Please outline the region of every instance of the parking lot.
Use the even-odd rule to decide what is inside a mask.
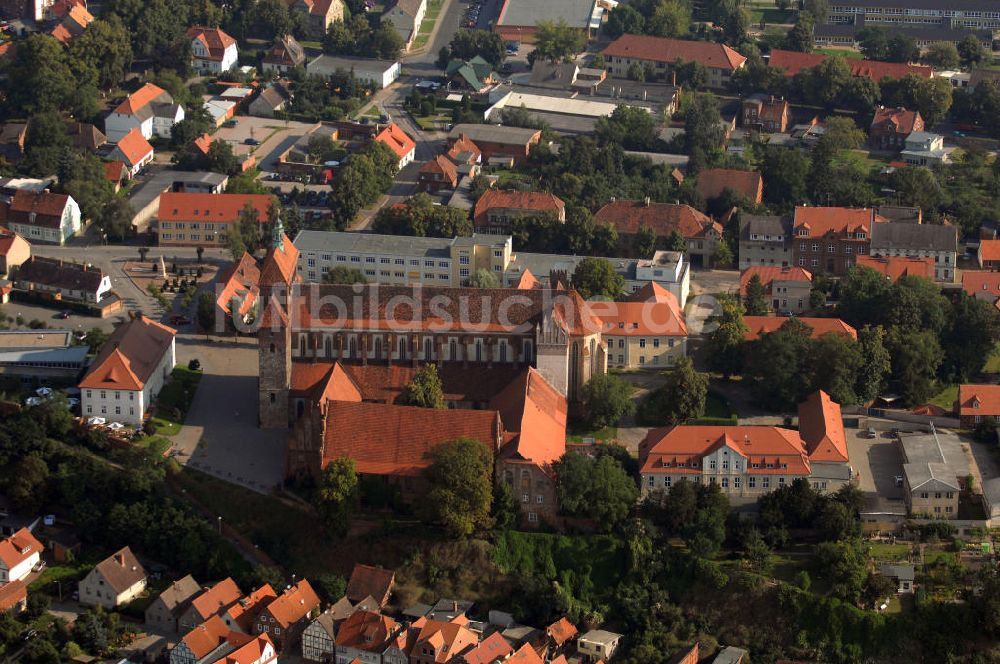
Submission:
[[[238,156],[253,154],[257,160],[257,167],[264,171],[275,171],[278,156],[293,145],[300,138],[317,125],[311,123],[245,116],[237,116],[236,126],[223,126],[214,134],[214,138],[225,140],[232,145],[234,153]],[[247,139],[260,141],[260,145],[247,145]]]
[[[869,438],[866,428],[857,429],[845,428],[851,465],[858,480],[858,485],[866,500],[866,510],[881,512],[905,511],[902,486],[896,486],[896,478],[902,476],[902,456],[891,430],[877,431],[875,438]]]

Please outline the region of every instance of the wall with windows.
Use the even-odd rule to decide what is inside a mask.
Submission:
[[[229,230],[232,224],[224,222],[209,222],[192,221],[188,222],[159,222],[158,229],[159,246],[191,246],[222,247],[227,246]]]
[[[634,369],[652,368],[653,369],[673,366],[678,357],[686,355],[687,338],[682,336],[672,337],[651,336],[647,337],[624,336],[616,336],[607,332],[604,336],[607,341],[608,364],[614,367]]]
[[[81,412],[84,418],[95,416],[105,418],[110,422],[119,422],[135,426],[141,425],[146,411],[156,398],[175,366],[175,343],[172,339],[169,349],[163,355],[141,390],[103,389],[87,388],[81,389]]]

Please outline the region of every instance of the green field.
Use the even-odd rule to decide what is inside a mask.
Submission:
[[[1000,343],[998,343],[988,357],[983,369],[983,373],[1000,373]]]
[[[755,8],[749,10],[751,24],[758,25],[762,20],[767,24],[782,24],[789,23],[794,21],[795,12],[791,10],[781,10],[775,7],[767,8]]]
[[[838,55],[847,59],[863,59],[863,56],[860,52],[838,48],[818,48],[813,51],[818,54],[831,55]]]
[[[172,436],[178,433],[192,402],[201,378],[201,372],[191,370],[183,366],[177,366],[173,371],[170,381],[163,387],[157,400],[156,414],[152,419],[157,427],[157,434],[165,436]]]
[[[583,431],[571,434],[566,438],[571,442],[582,443],[584,438],[592,438],[598,441],[614,441],[617,437],[618,431],[616,427],[611,426],[596,430],[591,430]]]
[[[954,384],[946,387],[940,392],[931,398],[928,402],[937,405],[949,411],[953,409],[958,396],[958,385]]]

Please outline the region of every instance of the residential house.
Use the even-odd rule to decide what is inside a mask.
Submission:
[[[253,634],[259,618],[262,613],[278,595],[269,584],[264,584],[247,595],[240,598],[226,608],[222,614],[222,619],[230,629],[246,634]]]
[[[839,276],[844,276],[854,263],[857,256],[869,254],[872,227],[877,223],[886,220],[873,208],[849,208],[796,206],[792,223],[793,237],[793,254],[796,265],[809,269],[814,274],[820,270]]]
[[[9,613],[16,616],[26,610],[27,606],[27,587],[23,581],[18,580],[6,584],[0,587],[0,612],[5,613]]]
[[[221,29],[198,26],[187,29],[187,38],[191,40],[191,47],[193,66],[195,70],[203,74],[217,74],[230,71],[238,64],[238,48],[236,40]]]
[[[513,160],[515,165],[523,163],[528,157],[533,146],[539,143],[542,130],[484,124],[456,124],[448,134],[448,147],[463,139],[471,140],[480,150],[482,162],[486,164],[495,158],[502,160]]]
[[[418,175],[418,186],[423,191],[435,193],[444,189],[453,189],[457,186],[459,179],[458,171],[454,163],[444,155],[439,155],[421,165]]]
[[[469,60],[451,60],[446,67],[446,74],[455,89],[462,90],[470,90],[475,93],[483,93],[492,85],[500,81],[500,76],[494,70],[493,65],[477,54],[476,56]]]
[[[919,112],[915,110],[908,110],[902,107],[896,108],[879,107],[875,112],[869,131],[869,143],[875,150],[896,151],[903,150],[906,146],[906,141],[912,134],[924,131],[924,121]]]
[[[885,276],[889,281],[894,282],[903,276],[920,277],[933,281],[935,277],[935,267],[934,260],[929,257],[884,257],[858,256],[857,261],[857,266],[871,269]]]
[[[758,93],[743,99],[741,111],[741,125],[746,129],[766,133],[784,133],[788,127],[790,120],[790,106],[785,99]]]
[[[594,218],[597,224],[610,224],[617,231],[622,249],[626,251],[634,251],[636,241],[641,228],[647,228],[653,231],[656,237],[656,248],[665,249],[673,232],[677,231],[686,241],[688,255],[694,263],[707,265],[714,254],[717,244],[722,239],[722,226],[697,210],[687,205],[653,202],[648,197],[643,200],[612,200],[595,213]]]
[[[963,271],[962,276],[962,287],[966,294],[972,297],[986,301],[1000,308],[1000,272],[989,272]]]
[[[288,0],[289,10],[307,15],[310,34],[315,38],[320,39],[326,35],[331,24],[337,21],[345,20],[345,6],[343,0]]]
[[[7,277],[31,256],[31,245],[21,236],[15,232],[0,226],[0,277]]]
[[[701,196],[707,201],[722,196],[726,190],[730,190],[741,199],[748,201],[756,206],[762,202],[763,182],[760,172],[718,168],[700,170],[697,176],[696,189]]]
[[[81,412],[85,417],[100,416],[108,420],[138,426],[143,423],[146,414],[176,365],[175,340],[176,330],[149,318],[139,312],[127,322],[117,327],[92,363],[79,385],[81,392]]]
[[[980,384],[961,384],[959,388],[959,392],[957,406],[962,428],[967,429],[973,429],[981,422],[983,418],[992,417],[1000,423],[1000,385]]]
[[[790,219],[778,216],[765,216],[741,214],[739,224],[740,229],[739,242],[739,268],[744,270],[752,266],[774,266],[787,267],[792,264],[792,228]]]
[[[943,146],[944,137],[939,134],[921,131],[915,131],[905,138],[904,148],[901,152],[901,157],[908,165],[930,167],[951,162],[952,154],[956,148]]]
[[[595,95],[599,87],[607,79],[607,70],[590,67],[582,67],[572,62],[559,62],[553,63],[540,58],[533,63],[529,83],[532,87],[539,87],[560,90],[569,90],[583,94]],[[672,114],[676,109],[676,102],[680,92],[678,88],[678,94],[672,98],[667,89],[663,93],[668,99],[664,105],[665,113]]]
[[[277,664],[278,660],[277,652],[273,641],[266,635],[251,637],[231,632],[228,639],[235,649],[216,661],[212,664]]]
[[[0,583],[7,583],[24,580],[31,572],[34,566],[40,562],[43,549],[42,545],[27,528],[22,528],[0,543]]]
[[[254,623],[253,634],[263,634],[271,637],[280,652],[286,645],[292,645],[310,621],[311,614],[319,610],[320,600],[307,580],[304,578],[267,604]]]
[[[422,624],[413,645],[409,658],[409,664],[446,664],[465,650],[478,644],[478,636],[464,625],[457,622],[448,622],[433,620],[428,620]]]
[[[462,664],[497,664],[506,660],[514,651],[510,644],[504,637],[500,631],[494,631],[475,646],[458,655],[456,662]]]
[[[958,518],[959,496],[965,485],[970,472],[963,441],[954,433],[932,429],[930,434],[901,432],[897,435],[903,459],[903,495],[908,514],[912,517],[950,520]],[[974,401],[981,393],[976,385],[968,404],[962,401],[962,388],[967,386],[960,386],[960,413],[969,410],[976,411]],[[963,421],[970,416],[962,415]]]
[[[152,83],[146,83],[117,106],[105,119],[105,134],[110,142],[119,142],[132,128],[139,128],[144,138],[151,139],[154,135],[166,138],[170,138],[172,126],[184,119],[184,108],[175,103],[170,94]]]
[[[287,35],[277,39],[264,56],[262,60],[262,69],[265,74],[276,72],[280,75],[285,75],[293,68],[305,65],[306,57],[304,49],[292,35]]]
[[[812,274],[803,268],[795,267],[759,266],[750,266],[741,272],[740,281],[740,297],[746,299],[748,283],[755,276],[760,279],[767,302],[774,312],[789,312],[798,314],[811,308],[810,299],[812,284]]]
[[[909,75],[914,75],[924,79],[931,78],[933,70],[930,66],[885,62],[865,59],[845,58],[845,62],[850,70],[852,77],[866,77],[877,83],[886,78],[897,80]],[[803,70],[814,67],[826,60],[828,56],[818,53],[807,53],[777,49],[771,49],[768,59],[768,67],[782,70],[785,76],[791,77]]]
[[[376,90],[387,88],[398,79],[401,73],[401,63],[396,60],[382,60],[371,58],[347,56],[336,56],[323,54],[318,56],[306,66],[307,74],[320,76],[328,78],[339,72],[353,74],[355,79],[365,85],[373,86]]]
[[[57,301],[67,301],[91,304],[99,304],[108,296],[113,294],[110,277],[102,272],[100,268],[83,264],[72,263],[57,259],[32,256],[21,264],[14,276],[14,288]]]
[[[4,123],[0,129],[0,157],[2,157],[15,166],[24,155],[28,125],[25,121],[20,123],[14,122]]]
[[[206,664],[210,662],[214,662],[233,650],[228,641],[231,631],[218,616],[212,616],[207,620],[197,625],[185,633],[183,637],[169,653],[169,664]]]
[[[733,504],[744,504],[756,501],[761,495],[804,477],[818,490],[833,492],[851,481],[852,474],[839,406],[821,392],[809,398],[799,409],[799,430],[768,426],[719,426],[685,425],[653,429],[639,445],[641,488],[643,496],[655,491],[668,491],[677,481],[692,481],[697,484],[717,484]],[[580,637],[577,646],[582,651],[584,637]]]
[[[913,564],[898,564],[884,563],[879,566],[879,574],[884,577],[894,580],[897,587],[896,594],[910,594],[914,592],[915,569]]]
[[[355,564],[346,589],[346,598],[351,602],[356,604],[369,597],[375,600],[379,608],[387,604],[396,579],[393,571],[374,566]]]
[[[130,177],[125,163],[118,160],[104,162],[104,176],[105,180],[111,183],[116,193],[121,189],[122,182]]]
[[[336,620],[334,614],[330,612],[325,612],[321,614],[306,627],[302,635],[302,658],[308,661],[321,662],[330,662],[335,658],[336,652]]]
[[[934,265],[933,280],[945,283],[953,283],[957,275],[956,267],[958,234],[956,227],[948,224],[914,223],[891,221],[874,224],[871,229],[871,240],[870,255],[878,257],[931,258]],[[884,215],[889,211],[883,207],[878,211]]]
[[[74,3],[67,6],[67,10],[49,32],[50,36],[66,46],[74,39],[82,34],[95,19],[83,3]]]
[[[607,342],[609,366],[627,369],[660,369],[673,365],[678,358],[686,356],[688,331],[678,300],[671,292],[654,282],[650,282],[647,286],[627,296],[623,302],[592,302],[589,308],[600,320],[603,326],[603,336]]]
[[[242,257],[220,273],[217,280],[222,286],[216,299],[216,321],[225,321],[232,326],[237,319],[242,325],[248,323],[254,317],[258,304],[260,271],[255,258],[245,251]]]
[[[559,198],[548,192],[533,192],[513,190],[491,189],[484,192],[477,201],[473,216],[475,232],[496,235],[509,235],[517,218],[551,216],[560,223],[565,223],[565,203]]]
[[[585,662],[609,661],[618,649],[623,636],[606,630],[594,629],[578,637],[577,642],[577,651],[583,658]]]
[[[193,598],[188,607],[183,610],[178,620],[179,631],[184,633],[205,622],[214,616],[223,616],[230,607],[238,602],[242,596],[242,592],[231,578],[226,578]]]
[[[228,243],[229,232],[240,219],[241,214],[248,204],[254,209],[262,226],[270,222],[270,212],[273,199],[271,195],[255,194],[217,194],[172,192],[168,191],[160,195],[158,232],[159,246],[188,246],[225,247]]]
[[[144,621],[147,626],[158,631],[179,632],[179,620],[181,615],[189,606],[191,601],[203,590],[190,574],[169,585],[155,600],[149,604],[144,613]]]
[[[746,61],[745,57],[726,45],[714,42],[675,39],[643,35],[625,34],[615,40],[602,51],[606,65],[612,76],[626,79],[630,68],[636,65],[645,68],[651,68],[655,74],[652,79],[667,78],[678,62],[684,63],[695,62],[706,68],[708,88],[726,88],[733,73],[742,67]]]
[[[560,653],[568,647],[572,639],[578,635],[578,629],[566,617],[562,617],[557,621],[550,625],[546,629],[546,635],[548,639],[549,652],[553,654]]]
[[[129,178],[133,178],[148,164],[154,159],[154,149],[138,128],[133,128],[119,140],[110,154],[109,159],[121,161],[125,166]]]
[[[64,245],[65,241],[77,234],[81,227],[81,214],[79,206],[75,200],[67,194],[54,193],[47,190],[37,191],[19,189],[6,201],[0,201],[0,223],[4,223],[11,230],[30,242]]]
[[[396,0],[396,2],[383,13],[381,20],[391,22],[404,43],[404,50],[409,50],[418,33],[427,9],[427,0]]]
[[[382,654],[389,646],[402,627],[391,618],[372,611],[361,610],[354,613],[342,623],[336,637],[336,664],[350,664],[355,661],[365,664],[382,664]]]
[[[980,240],[979,246],[977,252],[977,259],[980,268],[987,270],[996,270],[1000,269],[1000,240]]]
[[[113,609],[128,603],[140,595],[146,589],[147,573],[129,547],[124,547],[95,566],[79,583],[79,603],[90,606],[102,606],[107,609]]]
[[[265,87],[250,104],[248,108],[249,114],[256,117],[275,117],[276,113],[284,111],[291,100],[292,96],[287,83],[282,81],[277,81]]]
[[[398,168],[402,169],[414,160],[416,145],[413,139],[402,130],[396,123],[391,123],[375,136],[374,140],[383,143],[395,154],[398,159]]]
[[[812,338],[818,338],[828,333],[832,333],[849,337],[853,340],[857,340],[857,332],[855,328],[838,318],[812,317],[754,316],[744,316],[744,322],[749,329],[744,335],[745,341],[756,341],[761,335],[774,332],[781,328],[785,323],[793,319],[805,325],[811,329]]]
[[[89,123],[73,122],[67,123],[67,133],[73,146],[80,150],[91,152],[95,152],[102,146],[107,143],[107,138],[104,133],[94,125]]]

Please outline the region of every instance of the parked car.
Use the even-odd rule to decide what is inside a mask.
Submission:
[[[191,319],[182,315],[176,314],[171,316],[169,320],[171,324],[176,325],[186,325],[192,323]]]
[[[250,137],[247,138],[242,142],[246,145],[255,146],[260,144],[260,141],[254,138]]]
[[[877,435],[876,431],[874,427],[868,427],[867,430],[866,434],[867,438],[873,439],[877,437]]]
[[[226,127],[236,127],[238,123],[239,122],[235,119],[231,119],[227,121],[226,121],[223,126]]]
[[[64,320],[69,318],[71,314],[71,311],[67,310],[62,310],[57,314],[57,318],[62,319]]]

